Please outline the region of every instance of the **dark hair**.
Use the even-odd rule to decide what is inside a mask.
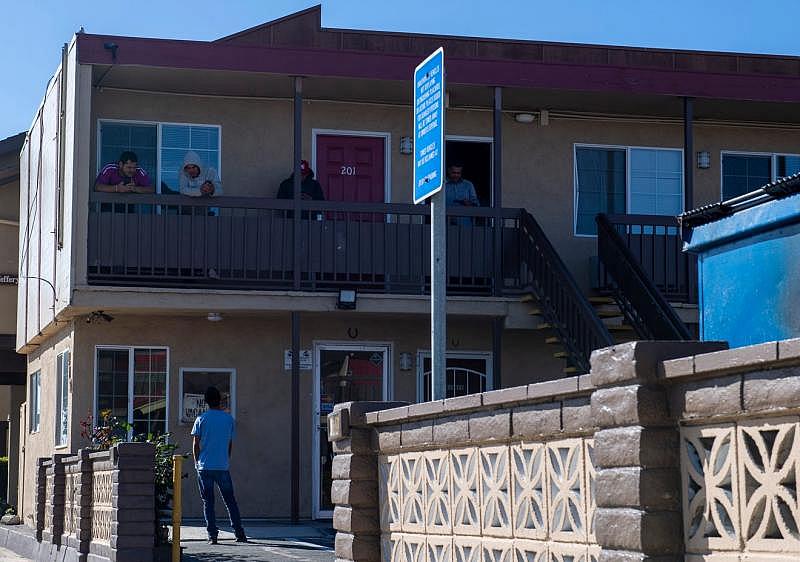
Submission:
[[[138,157],[135,152],[131,151],[123,151],[120,155],[118,162],[125,163],[129,161],[136,163],[138,163]]]
[[[455,160],[450,162],[447,164],[447,169],[454,167],[462,168],[463,170],[463,163],[459,160]]]
[[[221,400],[221,396],[219,391],[216,387],[210,386],[205,392],[204,398],[209,407],[216,408],[220,406]]]

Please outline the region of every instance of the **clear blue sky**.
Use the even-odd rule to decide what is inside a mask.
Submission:
[[[322,25],[334,27],[588,43],[796,55],[800,56],[800,0],[492,0],[323,0]],[[0,0],[2,9],[0,59],[0,139],[28,129],[48,81],[59,61],[61,47],[82,26],[90,33],[204,40],[211,40],[303,9],[320,2],[299,0],[197,0],[182,2],[167,0],[102,1],[93,0]]]

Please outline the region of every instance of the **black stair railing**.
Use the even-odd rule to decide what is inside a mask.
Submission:
[[[589,372],[590,366],[589,359],[593,350],[613,345],[613,338],[579,287],[556,251],[533,216],[523,209],[520,218],[520,235],[523,242],[520,246],[522,262],[527,267],[527,280],[533,293],[538,300],[542,316],[556,333],[568,355],[568,363],[582,372]]]
[[[644,339],[685,340],[692,339],[690,332],[658,289],[644,271],[620,234],[605,214],[599,214],[596,218],[598,229],[597,243],[599,259],[606,273],[611,279],[611,290],[618,305],[639,336]]]

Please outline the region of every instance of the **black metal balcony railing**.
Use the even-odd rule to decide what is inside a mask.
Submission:
[[[670,250],[676,251],[674,238],[677,234],[677,221],[672,225],[669,217],[609,217],[601,213],[596,219],[598,227],[598,252],[606,283],[625,316],[635,329],[641,339],[691,340],[689,331],[668,302],[663,292],[653,281],[654,275],[661,275],[662,286],[671,287],[667,284],[671,272],[677,273],[689,271],[689,261],[677,259],[671,262],[667,259]],[[678,246],[676,258],[685,258]],[[657,268],[659,251],[663,260]],[[660,240],[663,245],[657,245],[655,240]],[[676,279],[674,287],[680,287]],[[688,282],[683,287],[688,291]],[[653,221],[648,224],[645,219]]]
[[[378,204],[301,201],[297,241],[294,237],[293,201],[259,198],[190,199],[182,196],[145,195],[135,196],[93,193],[90,198],[88,261],[89,283],[104,284],[282,290],[294,289],[296,277],[302,290],[334,290],[343,286],[365,292],[420,294],[430,289],[429,208],[404,204]],[[453,294],[491,295],[496,277],[495,260],[501,260],[501,292],[520,291],[518,231],[520,210],[502,209],[499,220],[493,208],[464,208],[448,215],[448,291]],[[501,221],[502,255],[495,256],[494,223]]]
[[[672,302],[697,304],[697,269],[696,256],[683,252],[680,228],[676,217],[651,215],[604,215],[606,227],[614,230],[647,277],[658,289],[667,301]],[[601,289],[612,290],[613,280],[601,264],[600,277]],[[609,232],[601,228],[598,232],[598,241]]]

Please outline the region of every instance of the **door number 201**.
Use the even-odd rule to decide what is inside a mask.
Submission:
[[[356,167],[354,166],[341,166],[340,171],[340,175],[346,175],[351,176],[356,175],[357,171]]]

